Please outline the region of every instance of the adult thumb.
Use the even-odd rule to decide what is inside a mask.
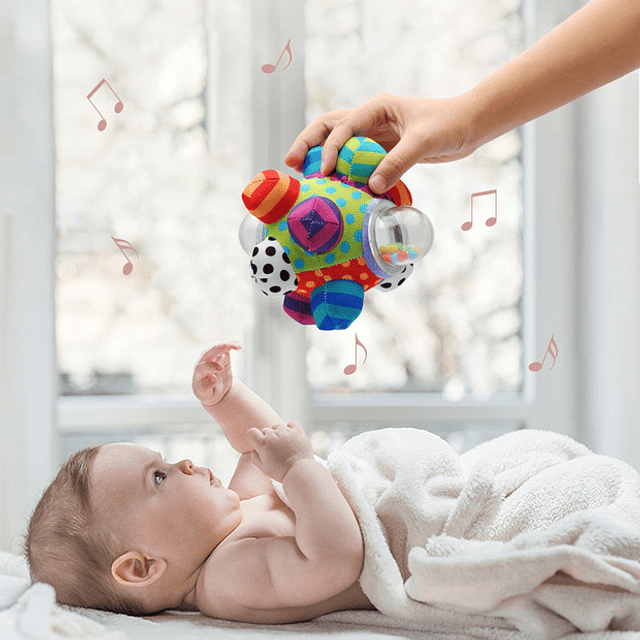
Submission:
[[[395,185],[406,171],[419,161],[421,155],[417,145],[402,138],[382,160],[370,178],[368,184],[371,190],[375,193],[380,194],[385,192]]]

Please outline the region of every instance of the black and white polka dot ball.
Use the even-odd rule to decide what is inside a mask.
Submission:
[[[399,274],[387,277],[376,286],[382,291],[391,291],[395,290],[404,283],[406,279],[410,276],[413,270],[414,266],[412,263],[408,263]]]
[[[296,290],[298,283],[297,277],[288,256],[278,241],[271,237],[261,242],[253,248],[250,264],[252,272],[252,277],[263,293],[268,296],[281,296]]]

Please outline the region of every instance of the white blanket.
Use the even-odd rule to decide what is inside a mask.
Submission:
[[[358,516],[365,543],[365,562],[360,584],[377,609],[386,615],[428,625],[431,630],[452,633],[494,629],[494,637],[506,637],[514,629],[535,637],[558,638],[577,631],[640,630],[640,476],[625,463],[593,453],[568,437],[542,431],[520,430],[500,437],[459,456],[446,442],[429,432],[411,429],[386,429],[358,435],[328,457],[328,466]]]

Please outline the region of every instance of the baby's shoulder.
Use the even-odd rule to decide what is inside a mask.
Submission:
[[[291,537],[272,536],[270,537],[242,537],[216,548],[209,557],[204,565],[197,582],[194,604],[202,614],[215,618],[250,623],[279,623],[291,620],[289,608],[281,599],[277,590],[273,589],[271,559],[282,554],[283,548],[293,546]]]
[[[250,594],[249,575],[254,579],[261,573],[261,562],[256,538],[242,537],[221,545],[212,552],[206,561],[200,573],[196,587],[195,604],[203,614],[216,618],[241,620],[245,618]]]

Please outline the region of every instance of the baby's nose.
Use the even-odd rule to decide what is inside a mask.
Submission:
[[[178,463],[178,465],[181,471],[186,474],[191,475],[195,473],[194,465],[193,465],[192,461],[188,459],[184,459]]]

